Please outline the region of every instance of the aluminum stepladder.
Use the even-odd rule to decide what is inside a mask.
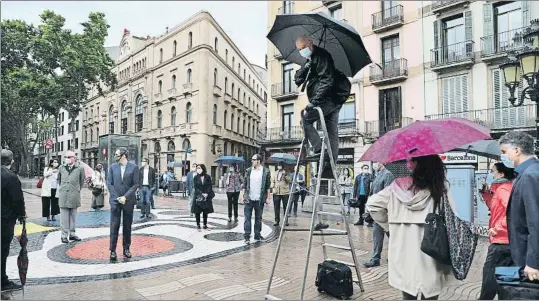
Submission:
[[[334,260],[354,268],[358,279],[353,281],[358,284],[362,293],[364,289],[352,237],[350,231],[350,226],[345,214],[345,207],[341,197],[342,188],[338,183],[337,179],[336,166],[333,157],[323,113],[319,107],[315,107],[320,117],[319,122],[323,132],[321,154],[318,163],[318,171],[313,203],[313,210],[310,224],[310,228],[291,228],[285,227],[292,207],[292,198],[297,186],[297,176],[302,155],[307,149],[308,142],[306,136],[302,140],[300,151],[295,167],[296,171],[293,178],[289,197],[289,201],[286,208],[284,218],[281,222],[280,234],[274,258],[273,265],[269,279],[265,297],[266,300],[282,300],[270,294],[271,286],[278,260],[279,255],[285,232],[309,232],[306,261],[305,264],[301,289],[299,300],[303,300],[305,289],[312,245],[313,236],[319,236],[321,237],[324,260]],[[332,170],[335,183],[336,196],[341,206],[341,211],[338,213],[323,211],[318,211],[318,202],[321,202],[320,198],[321,176],[324,168],[325,154],[326,149],[328,153],[330,164]],[[345,226],[345,230],[327,228],[322,230],[314,231],[315,225],[321,222],[321,215],[341,217]],[[350,251],[353,259],[352,263],[328,258],[328,248]],[[348,246],[325,243],[324,236],[347,235],[348,241]],[[301,111],[302,117],[304,112]]]

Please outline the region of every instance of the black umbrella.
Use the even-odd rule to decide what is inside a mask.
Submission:
[[[267,37],[277,48],[283,56],[284,60],[301,65],[306,64],[306,59],[302,57],[296,49],[295,42],[298,37],[303,35],[312,38],[315,44],[327,50],[332,56],[335,63],[335,67],[349,77],[352,77],[364,67],[372,62],[364,46],[361,38],[358,32],[351,26],[345,23],[332,18],[323,13],[319,12],[317,13],[291,14],[278,15]]]

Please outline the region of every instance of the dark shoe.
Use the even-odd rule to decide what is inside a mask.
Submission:
[[[203,229],[208,229],[208,226],[207,225],[203,225]]]
[[[235,217],[234,222],[238,223],[237,222],[239,221],[238,217]]]
[[[53,221],[57,221],[56,220],[55,216],[52,216],[51,220]]]
[[[131,254],[129,249],[125,249],[123,252],[124,257],[127,258],[131,258],[132,256],[132,254]]]
[[[49,217],[47,217],[47,221],[51,221],[51,218]]]
[[[329,225],[322,223],[320,223],[316,225],[314,229],[314,231],[318,231],[329,228]]]
[[[197,224],[197,229],[201,229],[200,224]]]
[[[293,217],[297,217],[297,213],[292,214],[295,216]]]
[[[289,226],[289,223],[287,222],[286,221],[285,226]]]
[[[155,209],[155,206],[151,206],[152,209]]]
[[[372,228],[373,227],[373,223],[369,223],[368,222],[367,227],[371,227]]]
[[[117,260],[117,255],[115,251],[111,251],[110,254],[110,260],[114,260],[113,261]]]
[[[364,264],[364,267],[369,268],[380,266],[380,262],[379,261],[375,261],[371,260],[371,261]]]
[[[67,238],[63,238],[61,239],[62,243],[69,243],[68,239]]]
[[[357,222],[353,225],[360,226],[365,225],[363,224],[365,223],[361,220]]]
[[[71,236],[73,237],[69,237],[69,240],[74,241],[81,241],[81,239],[80,238],[76,236]]]
[[[250,245],[250,239],[246,238],[244,241],[246,245]]]
[[[257,237],[255,237],[255,240],[258,241],[262,241],[264,238],[261,236]]]
[[[276,222],[275,221],[274,226],[279,226],[280,222]]]
[[[9,291],[20,290],[24,287],[21,285],[17,284],[12,281],[9,281],[6,285],[2,285],[1,290],[2,291]]]
[[[232,219],[229,217],[228,221],[229,223],[232,222]]]

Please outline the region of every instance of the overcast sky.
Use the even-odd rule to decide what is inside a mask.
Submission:
[[[261,66],[265,66],[265,55],[267,47],[267,41],[265,37],[267,29],[267,1],[261,1],[32,1],[2,1],[1,19],[20,19],[37,25],[40,21],[39,14],[45,10],[49,9],[66,17],[66,27],[78,32],[82,29],[80,23],[86,20],[89,12],[95,11],[104,12],[110,26],[109,33],[105,46],[117,46],[120,42],[124,28],[130,29],[131,34],[137,36],[157,36],[165,32],[166,27],[173,27],[201,10],[209,11],[220,25],[249,60],[253,63]]]

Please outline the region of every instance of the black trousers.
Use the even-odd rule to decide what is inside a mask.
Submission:
[[[417,296],[414,296],[407,293],[403,292],[403,300],[416,300],[418,299]],[[422,294],[421,296],[421,300],[438,300],[438,295],[429,298],[425,298]]]
[[[123,246],[124,250],[129,249],[131,242],[131,234],[133,219],[134,204],[132,202],[134,201],[127,200],[125,206],[117,202],[110,202],[111,210],[110,240],[110,251],[116,251],[118,236],[119,236],[120,220],[122,220],[123,226],[122,230],[123,240]]]
[[[275,220],[278,224],[280,221],[280,215],[281,201],[284,209],[283,212],[284,215],[286,213],[286,209],[288,202],[289,195],[275,195],[273,196],[275,215]]]
[[[56,198],[56,189],[51,189],[51,196],[49,197],[42,197],[42,217],[47,217],[58,215],[60,212],[59,204],[58,202],[58,198]]]
[[[206,212],[202,212],[203,218],[203,224],[206,225],[207,225],[207,223],[208,213]],[[196,222],[196,223],[199,227],[200,223],[200,213],[201,212],[195,214]]]
[[[297,192],[292,195],[292,212],[295,214],[293,215],[297,215],[298,202],[301,195],[301,192]]]
[[[359,221],[363,221],[363,216],[365,212],[366,203],[368,198],[366,195],[360,195],[359,197],[358,195],[359,207]]]
[[[232,216],[232,211],[234,212],[234,216],[236,220],[238,217],[238,200],[240,192],[227,192],[228,206],[228,217],[231,218]]]
[[[511,256],[510,246],[507,244],[491,244],[488,249],[486,260],[484,264],[483,270],[483,274],[482,285],[479,300],[493,300],[497,293],[498,286],[495,275],[495,268],[501,266],[510,266],[515,265]]]
[[[3,287],[8,284],[9,281],[6,272],[6,264],[10,249],[11,243],[13,239],[14,235],[14,230],[16,222],[16,218],[8,218],[2,217],[1,220],[1,286]]]

